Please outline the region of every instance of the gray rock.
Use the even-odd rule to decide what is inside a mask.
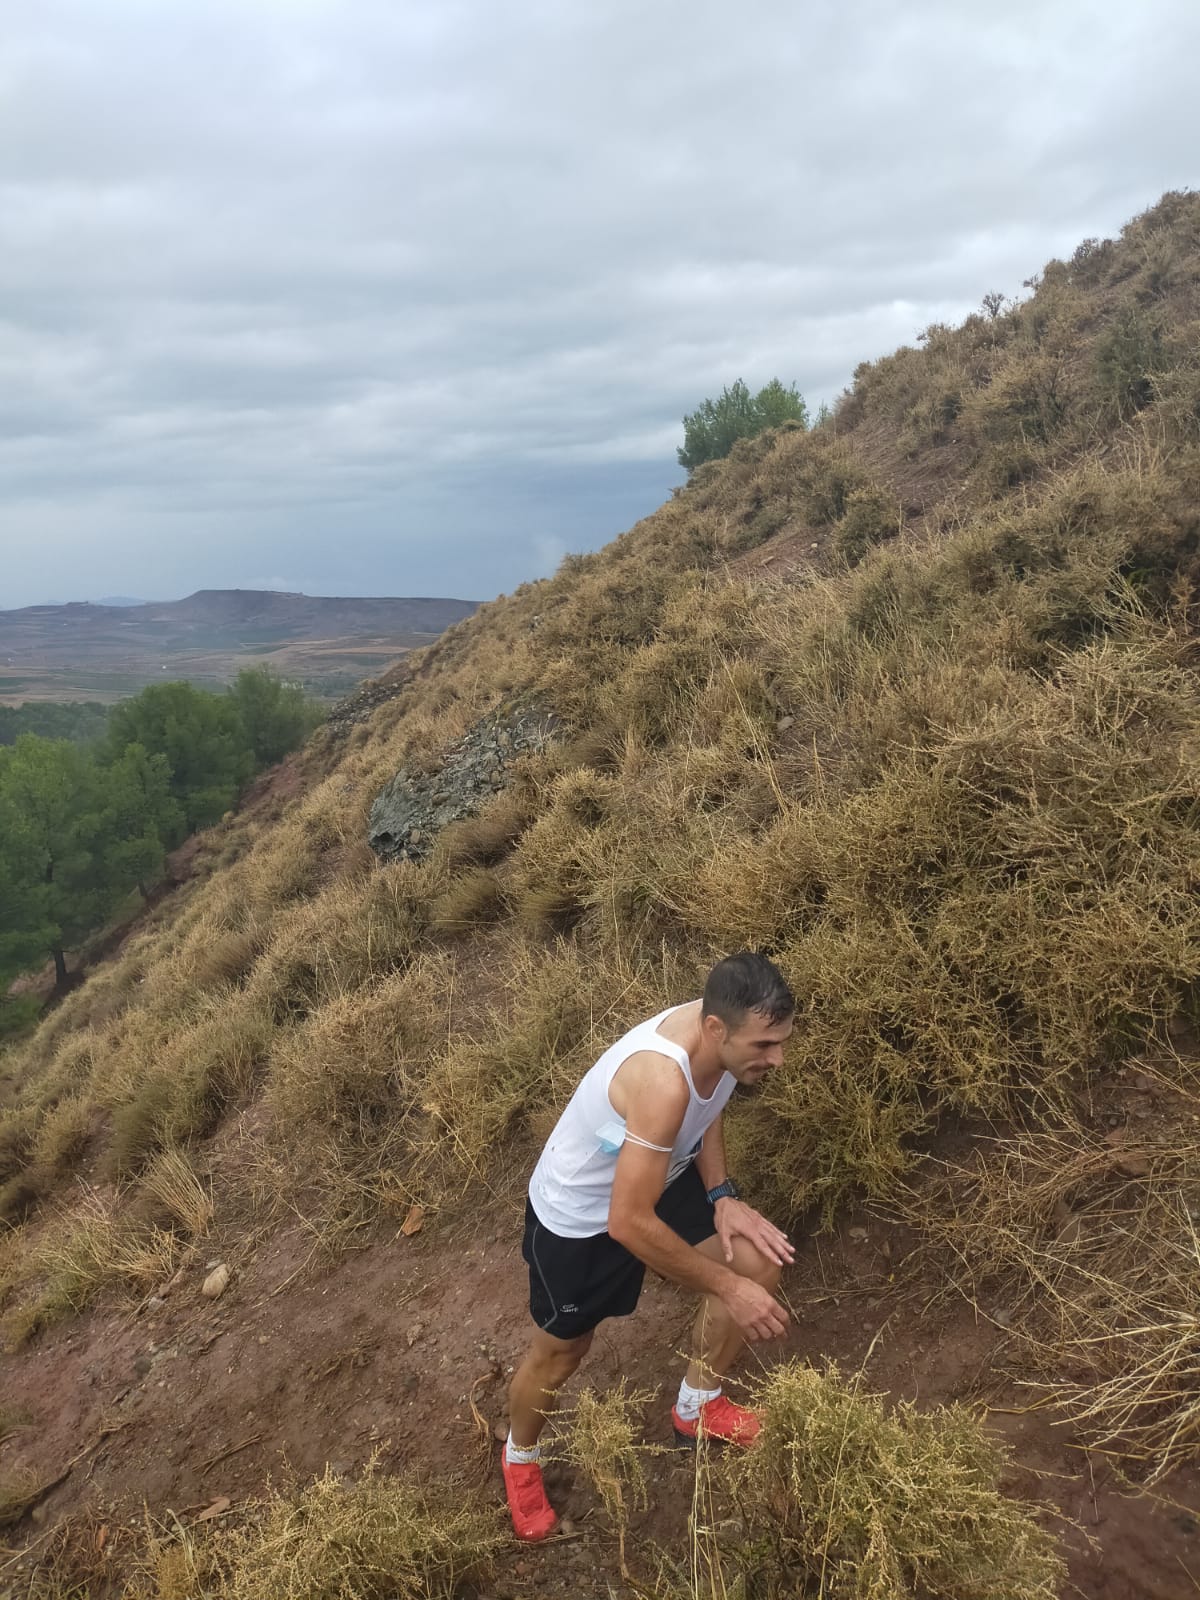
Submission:
[[[384,860],[421,860],[429,853],[441,828],[473,814],[494,791],[503,787],[508,768],[520,756],[542,750],[555,739],[558,719],[538,707],[508,704],[485,716],[447,751],[441,768],[431,775],[413,774],[402,768],[377,795],[371,807],[368,838],[373,851]]]

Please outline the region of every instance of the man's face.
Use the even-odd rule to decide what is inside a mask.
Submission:
[[[721,1066],[741,1084],[750,1088],[760,1084],[770,1072],[782,1064],[785,1043],[793,1030],[793,1018],[789,1017],[780,1022],[771,1023],[759,1013],[749,1012],[736,1027],[729,1028],[718,1018],[709,1016],[705,1024],[719,1029],[718,1054]]]

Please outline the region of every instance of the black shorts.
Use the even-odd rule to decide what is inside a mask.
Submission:
[[[522,1254],[530,1269],[530,1312],[539,1328],[560,1339],[572,1339],[590,1331],[606,1318],[629,1315],[637,1306],[646,1265],[606,1232],[583,1238],[565,1238],[550,1231],[540,1222],[527,1198]],[[665,1189],[655,1209],[658,1216],[689,1244],[696,1245],[715,1234],[714,1208],[709,1202],[700,1176],[693,1162]]]

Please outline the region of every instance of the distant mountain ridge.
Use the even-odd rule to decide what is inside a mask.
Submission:
[[[0,700],[90,698],[115,699],[167,674],[210,686],[227,682],[246,664],[268,664],[285,676],[299,679],[320,695],[337,696],[392,664],[401,652],[430,642],[448,627],[473,613],[479,602],[441,597],[327,597],[267,590],[205,588],[181,600],[120,605],[80,602],[0,610]]]
[[[128,621],[243,625],[247,623],[293,624],[299,631],[307,632],[312,623],[341,624],[348,620],[356,630],[369,621],[376,626],[436,633],[475,611],[479,602],[437,597],[332,597],[268,590],[234,589],[201,589],[180,600],[119,603],[124,596],[97,602],[79,601],[31,606],[9,610],[0,609],[0,646],[10,626],[24,619],[43,621],[57,612],[72,623],[88,618],[103,628],[114,622],[113,612],[129,613]]]

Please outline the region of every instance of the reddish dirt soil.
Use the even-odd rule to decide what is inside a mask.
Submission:
[[[13,1554],[0,1560],[0,1582],[22,1595],[29,1563],[66,1518],[93,1540],[107,1528],[104,1562],[115,1575],[129,1556],[145,1511],[188,1521],[223,1495],[238,1506],[287,1472],[356,1474],[376,1451],[386,1469],[466,1473],[486,1496],[502,1496],[492,1429],[504,1422],[504,1375],[520,1356],[527,1330],[525,1269],[519,1255],[519,1206],[511,1198],[489,1201],[471,1221],[430,1221],[412,1239],[388,1234],[328,1264],[315,1260],[308,1236],[293,1226],[256,1244],[231,1228],[213,1233],[164,1304],[150,1310],[102,1306],[0,1361],[0,1393],[27,1408],[33,1420],[0,1448],[0,1471],[31,1468],[44,1483],[75,1466],[11,1535]],[[1006,1336],[960,1301],[927,1308],[928,1289],[896,1269],[908,1242],[900,1229],[864,1216],[846,1218],[839,1233],[807,1237],[784,1284],[796,1319],[786,1347],[765,1349],[759,1359],[835,1356],[843,1369],[855,1369],[875,1344],[866,1369],[869,1387],[923,1403],[963,1398],[990,1404],[989,1423],[1009,1440],[1018,1461],[1005,1487],[1045,1503],[1070,1556],[1073,1593],[1094,1600],[1181,1600],[1200,1588],[1200,1474],[1180,1473],[1149,1496],[1133,1497],[1100,1454],[1088,1455],[994,1373]],[[530,1592],[588,1600],[620,1592],[614,1532],[590,1490],[563,1469],[550,1468],[548,1485],[572,1533],[545,1546],[509,1548],[487,1593],[501,1600]],[[690,1318],[690,1300],[666,1284],[650,1281],[635,1317],[605,1324],[578,1380],[602,1389],[624,1376],[635,1388],[660,1390],[645,1420],[648,1441],[670,1443],[669,1410]],[[684,1552],[693,1472],[692,1457],[675,1451],[652,1469],[653,1504],[633,1520],[629,1547],[632,1572],[649,1582],[657,1568],[656,1545]],[[231,1286],[214,1302],[199,1295],[209,1262],[233,1265]],[[472,1418],[472,1390],[488,1432]]]

